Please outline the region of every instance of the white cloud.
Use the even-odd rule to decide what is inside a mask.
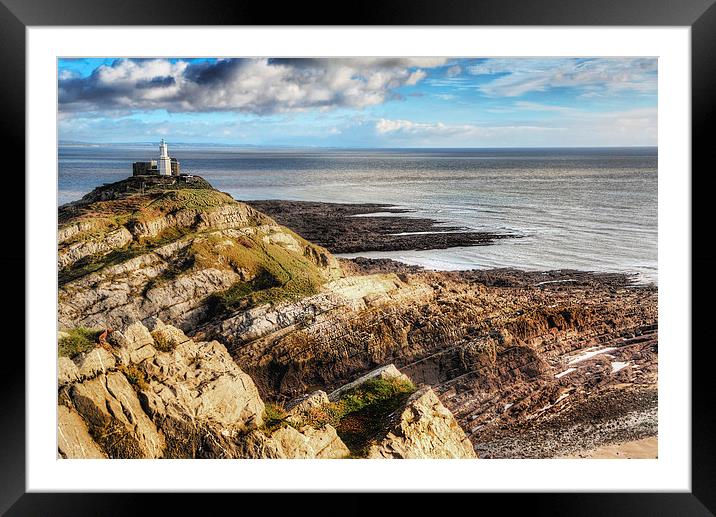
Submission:
[[[565,128],[529,125],[483,126],[468,124],[445,124],[441,122],[431,123],[420,123],[407,120],[401,120],[379,119],[375,125],[376,133],[383,135],[404,136],[435,137],[458,136],[462,138],[480,138],[497,136],[508,132],[521,131],[558,131]]]

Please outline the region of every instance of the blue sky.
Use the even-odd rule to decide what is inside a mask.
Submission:
[[[223,59],[85,59],[58,60],[59,140],[100,143],[153,142],[163,137],[170,142],[273,146],[372,147],[654,146],[657,142],[657,60],[653,58],[499,58],[477,59],[437,58]]]

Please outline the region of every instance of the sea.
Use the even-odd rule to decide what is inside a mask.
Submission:
[[[362,253],[342,256],[384,257],[439,270],[456,270],[510,267],[526,270],[575,269],[589,271],[634,273],[639,283],[658,283],[657,232],[658,157],[656,148],[522,148],[476,149],[274,149],[180,145],[169,146],[169,154],[180,161],[182,172],[200,175],[217,188],[240,200],[279,199],[350,203],[379,203],[413,210],[405,217],[429,217],[443,225],[510,234],[517,238],[502,239],[491,245],[434,250]],[[109,145],[61,144],[58,159],[58,205],[77,200],[97,186],[130,176],[132,162],[153,159],[158,155],[158,145],[145,144]]]

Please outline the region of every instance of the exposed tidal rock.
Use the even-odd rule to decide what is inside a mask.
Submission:
[[[389,431],[384,439],[377,444],[371,446],[367,454],[367,458],[429,458],[436,459],[445,458],[468,459],[477,457],[471,443],[451,413],[440,401],[431,388],[424,387],[412,395],[404,406],[390,416],[388,424]]]
[[[366,304],[367,292],[357,304],[346,303],[288,326],[275,326],[255,335],[228,332],[217,337],[231,342],[230,350],[239,365],[253,377],[265,399],[287,401],[318,386],[334,390],[381,365],[394,364],[416,383],[430,385],[446,407],[450,409],[482,457],[543,457],[571,452],[550,446],[528,447],[525,441],[553,424],[560,413],[579,410],[607,393],[622,393],[630,400],[636,397],[626,386],[655,387],[658,354],[656,289],[632,284],[623,276],[561,271],[529,274],[506,270],[489,272],[443,273],[400,273],[394,290],[378,294],[377,304]],[[602,425],[625,429],[619,422],[626,417],[626,405],[609,396],[614,402],[604,406],[611,419]],[[653,401],[639,405],[645,423],[636,439],[656,432]],[[550,432],[553,442],[574,443],[569,437]],[[295,306],[274,308],[276,321],[281,321],[281,310],[294,311]],[[594,432],[606,440],[620,439],[614,432]],[[566,421],[555,425],[569,433],[573,425]]]

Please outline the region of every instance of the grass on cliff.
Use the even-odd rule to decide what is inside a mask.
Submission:
[[[83,327],[79,327],[65,331],[67,335],[60,338],[58,342],[58,355],[72,358],[80,353],[90,351],[97,345],[99,337],[103,330],[91,329]]]
[[[264,304],[274,304],[285,301],[295,301],[318,293],[321,285],[325,282],[321,269],[306,255],[289,250],[278,244],[264,242],[261,234],[250,238],[237,239],[234,245],[217,243],[215,239],[193,246],[197,267],[224,267],[229,266],[233,269],[243,271],[249,280],[236,283],[226,290],[211,295],[208,302],[212,314],[224,314],[239,310],[244,310]]]
[[[175,190],[164,192],[156,197],[150,202],[136,211],[132,215],[132,220],[138,222],[146,222],[159,217],[181,210],[187,210],[208,211],[212,209],[223,205],[236,203],[229,195],[219,191],[211,189],[186,189],[184,190]]]
[[[386,419],[393,412],[402,406],[411,394],[417,389],[412,382],[393,378],[395,379],[372,379],[346,393],[338,400],[309,410],[303,413],[303,422],[315,428],[319,428],[329,424],[335,427],[339,436],[350,450],[353,457],[365,457],[368,448],[373,440],[381,438],[386,429]]]

